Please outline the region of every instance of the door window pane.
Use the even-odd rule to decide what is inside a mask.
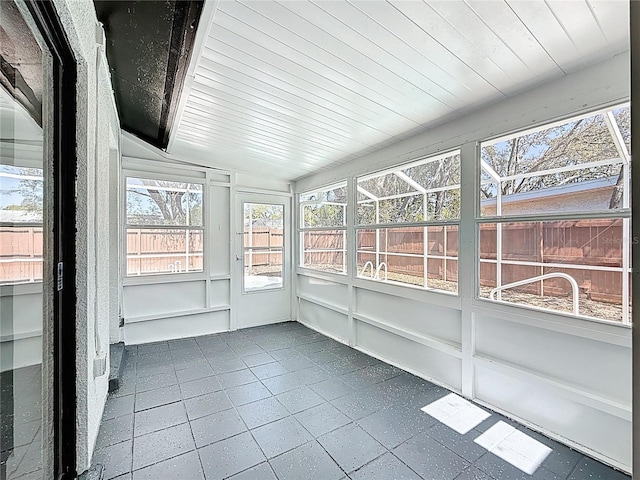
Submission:
[[[284,223],[284,205],[279,205],[256,203],[244,203],[243,257],[244,273],[244,292],[250,292],[283,287]]]

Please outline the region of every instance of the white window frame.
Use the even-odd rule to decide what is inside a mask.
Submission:
[[[371,252],[358,249],[358,232],[362,230],[374,230],[376,238],[376,262],[377,266],[372,269],[375,273],[369,277],[365,276],[366,264],[361,271],[355,272],[355,278],[376,282],[382,282],[409,288],[415,288],[432,292],[455,296],[460,296],[459,288],[452,292],[428,286],[428,262],[431,258],[443,260],[443,265],[446,273],[446,261],[456,261],[459,268],[459,256],[447,256],[446,251],[446,235],[447,227],[455,224],[460,232],[460,214],[457,219],[445,220],[427,220],[414,222],[358,224],[358,218],[354,219],[356,266],[357,268],[357,254]],[[403,170],[416,166],[438,161],[457,155],[461,161],[461,148],[456,148],[442,153],[424,156],[404,164],[397,165],[383,170],[354,177],[354,184],[357,191],[377,202],[388,199],[423,194],[424,217],[426,218],[427,200],[428,193],[461,189],[461,184],[429,189],[423,187],[404,174]],[[411,254],[399,254],[383,252],[387,255],[412,256],[416,255],[423,258],[423,285],[414,285],[380,278],[381,268],[385,264],[379,260],[380,252],[379,241],[381,229],[411,228],[409,227],[423,227],[423,255]],[[381,197],[376,197],[359,186],[359,182],[391,174],[395,174],[417,191],[403,194]],[[428,228],[432,226],[444,227],[445,249],[442,255],[430,255],[428,251]],[[461,173],[461,164],[458,171]],[[358,204],[363,202],[357,200]]]
[[[554,121],[480,141],[478,151],[477,188],[475,192],[477,199],[475,216],[477,243],[477,259],[475,281],[475,298],[483,303],[490,302],[533,311],[544,311],[559,315],[569,315],[575,318],[596,321],[616,325],[630,325],[631,321],[629,304],[630,294],[629,276],[631,272],[631,204],[630,179],[631,157],[625,145],[612,112],[630,106],[628,102],[594,110],[577,115]],[[622,258],[622,267],[609,267],[603,266],[591,267],[569,264],[562,264],[562,268],[589,269],[621,272],[622,278],[622,317],[621,321],[570,313],[529,305],[503,301],[501,297],[502,290],[496,291],[495,300],[480,296],[480,263],[496,263],[496,288],[503,286],[501,264],[523,264],[542,267],[554,267],[554,264],[533,262],[508,261],[502,260],[501,235],[501,225],[520,222],[546,222],[558,220],[587,220],[591,219],[622,219],[623,226]],[[582,119],[591,117],[602,114],[610,132],[613,142],[620,155],[616,158],[578,164],[574,167],[562,167],[501,177],[488,165],[482,159],[479,153],[484,145],[497,143]],[[544,175],[550,173],[578,170],[604,165],[623,165],[623,185],[622,208],[611,210],[576,212],[569,212],[558,214],[501,214],[502,198],[500,186],[501,181]],[[496,224],[497,245],[496,260],[480,259],[480,228],[481,224]],[[498,185],[495,215],[483,215],[481,209],[481,184],[494,182]],[[489,181],[482,181],[482,171],[493,178]]]
[[[208,220],[209,210],[209,180],[205,170],[192,170],[194,175],[189,177],[190,170],[185,170],[181,169],[180,174],[170,173],[164,173],[164,169],[156,171],[152,170],[122,169],[122,194],[121,198],[122,212],[122,260],[121,264],[123,281],[123,286],[132,285],[162,283],[169,283],[186,281],[203,280],[207,278],[209,270],[208,265],[208,251],[210,229]],[[136,225],[127,223],[127,178],[139,178],[162,181],[198,184],[202,185],[202,226],[176,225]],[[184,271],[172,273],[167,272],[129,275],[127,271],[127,261],[129,257],[127,250],[127,233],[128,229],[155,229],[201,231],[203,238],[203,269],[196,271]]]
[[[334,183],[316,188],[312,190],[300,193],[296,195],[296,202],[298,242],[298,254],[297,267],[306,271],[313,272],[318,272],[329,275],[336,275],[342,278],[349,274],[349,266],[348,255],[349,247],[347,229],[349,210],[348,184],[347,179]],[[319,231],[343,231],[343,249],[312,250],[315,252],[328,252],[330,253],[341,252],[343,261],[343,272],[328,271],[312,268],[304,264],[305,253],[307,252],[304,247],[304,241],[305,233]],[[316,193],[320,194],[339,188],[344,188],[347,193],[347,200],[345,204],[339,203],[343,208],[343,226],[330,226],[310,227],[304,226],[304,206],[310,204],[336,204],[334,203],[318,201],[317,202],[301,201],[302,197]]]

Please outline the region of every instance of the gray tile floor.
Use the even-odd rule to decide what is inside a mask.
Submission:
[[[122,385],[107,401],[93,461],[105,465],[106,479],[161,480],[181,479],[286,480],[374,480],[455,479],[459,480],[516,479],[592,479],[615,480],[629,477],[490,411],[490,417],[463,436],[419,409],[451,392],[384,363],[292,322],[222,334],[129,347]],[[526,474],[473,441],[500,420],[515,427],[553,450],[533,475]]]

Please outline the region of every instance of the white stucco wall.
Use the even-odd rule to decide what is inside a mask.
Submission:
[[[109,316],[113,314],[108,298],[119,295],[109,277],[117,274],[117,258],[113,258],[109,245],[109,210],[118,206],[109,203],[109,183],[103,180],[109,177],[110,148],[117,148],[110,139],[117,139],[119,135],[119,126],[115,110],[110,80],[104,70],[98,75],[97,67],[96,16],[93,2],[86,0],[55,0],[55,5],[77,59],[77,189],[77,238],[76,251],[77,273],[76,283],[77,295],[76,360],[77,370],[77,446],[76,455],[78,473],[89,467],[107,394],[109,369],[108,362],[104,373],[94,378],[94,361],[98,349],[108,353],[109,325]],[[101,341],[101,346],[96,347],[96,333]]]

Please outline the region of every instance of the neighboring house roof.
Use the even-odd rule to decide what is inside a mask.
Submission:
[[[605,188],[611,188],[615,186],[618,178],[618,175],[576,183],[567,184],[543,189],[508,195],[503,195],[502,200],[503,204],[506,203],[518,202],[557,196],[573,194]],[[490,206],[496,204],[496,197],[481,200],[481,206]]]
[[[23,210],[0,210],[0,223],[18,223],[16,224],[25,223],[42,223],[42,215],[35,212]]]

